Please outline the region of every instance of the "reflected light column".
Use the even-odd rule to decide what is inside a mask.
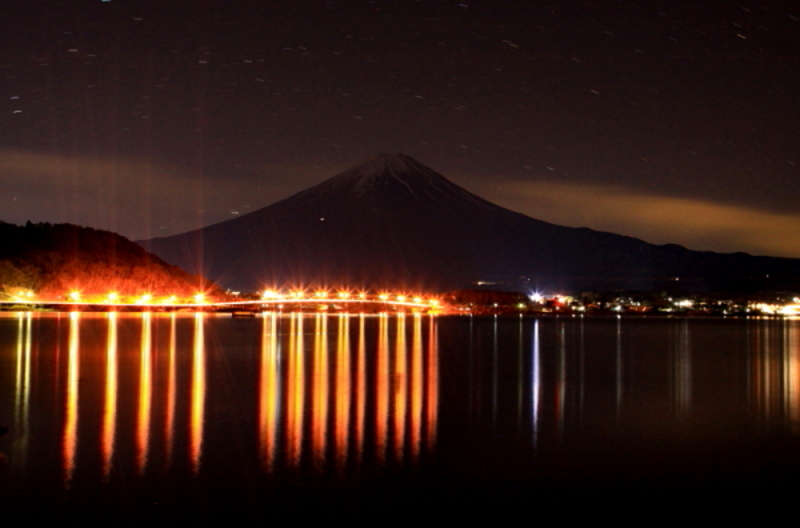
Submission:
[[[18,324],[16,366],[15,409],[14,422],[18,429],[14,442],[14,455],[13,462],[16,467],[23,468],[27,459],[28,443],[30,390],[31,380],[32,342],[32,312],[18,313]]]
[[[420,313],[414,314],[411,356],[411,385],[410,389],[411,395],[410,438],[410,450],[412,459],[416,459],[419,455],[421,446],[422,411],[423,395],[423,378],[422,359],[423,355],[422,336],[422,317]]]
[[[535,320],[533,328],[532,359],[531,364],[531,403],[532,423],[533,443],[535,448],[538,442],[539,426],[539,414],[541,387],[541,373],[540,350],[539,325],[539,321]]]
[[[786,370],[787,383],[786,396],[788,400],[787,404],[791,430],[795,435],[800,434],[800,320],[790,320],[785,322],[788,327],[787,349],[786,354],[787,361]]]
[[[150,312],[143,312],[141,316],[140,366],[139,381],[139,405],[137,419],[137,467],[139,474],[143,474],[148,463],[152,394],[152,317]]]
[[[304,395],[305,376],[304,371],[303,328],[303,314],[294,312],[291,317],[289,340],[290,346],[289,351],[287,381],[287,418],[286,422],[287,432],[286,438],[287,442],[287,458],[290,465],[299,466],[301,460],[303,439]]]
[[[426,393],[427,401],[426,409],[427,427],[427,450],[433,451],[436,441],[438,425],[438,387],[439,375],[438,352],[438,336],[436,316],[432,315],[429,318],[428,354],[426,367],[427,385],[427,389]]]
[[[408,398],[407,375],[407,354],[406,331],[406,314],[397,314],[396,319],[396,336],[395,369],[393,378],[394,398],[394,440],[395,456],[398,461],[402,460],[405,448],[406,418]]]
[[[313,377],[312,436],[312,449],[320,470],[325,462],[327,443],[327,431],[329,384],[328,353],[327,346],[327,314],[316,314],[315,344],[314,349]]]
[[[688,320],[684,320],[681,324],[677,331],[674,365],[674,401],[676,418],[680,419],[684,419],[688,416],[691,403],[692,372],[691,365],[691,355]]]
[[[555,407],[554,412],[557,422],[559,436],[564,435],[566,399],[567,377],[566,354],[566,343],[564,322],[558,324],[558,379],[555,394]]]
[[[117,312],[108,312],[107,318],[106,372],[105,391],[105,400],[102,429],[102,449],[103,471],[104,480],[109,481],[113,461],[116,427],[118,372],[118,362],[117,347],[118,343],[117,330]]]
[[[376,454],[379,462],[385,462],[388,424],[389,398],[389,361],[388,328],[387,315],[382,312],[379,316],[379,331],[376,370],[376,386],[375,437]]]
[[[68,346],[67,391],[65,419],[63,434],[63,458],[64,480],[66,488],[70,486],[76,462],[75,458],[78,439],[78,433],[79,371],[79,334],[80,312],[69,312],[70,320]]]
[[[356,460],[360,463],[363,452],[365,436],[366,394],[366,355],[365,332],[365,316],[362,312],[359,316],[359,329],[357,359],[356,384],[355,435],[355,446]]]
[[[349,429],[351,394],[349,315],[343,312],[339,316],[336,364],[336,441],[337,463],[342,471],[346,466],[349,435]]]
[[[165,421],[165,454],[167,467],[171,467],[174,442],[175,419],[177,374],[176,320],[178,316],[173,312],[170,316],[169,352],[168,363],[167,386],[167,401]]]
[[[621,321],[621,317],[617,314],[616,337],[616,377],[615,381],[616,385],[616,415],[618,422],[620,418],[624,392],[623,377],[623,366],[622,343]]]
[[[204,413],[206,382],[204,336],[204,314],[200,312],[195,314],[193,359],[192,364],[191,411],[190,426],[190,454],[193,473],[198,474],[201,466],[204,426]]]
[[[271,470],[275,460],[277,427],[279,418],[280,400],[280,383],[277,340],[277,317],[275,313],[270,313],[263,318],[261,358],[261,369],[259,387],[259,414],[260,418],[259,422],[260,440],[262,459],[262,465],[265,470]]]

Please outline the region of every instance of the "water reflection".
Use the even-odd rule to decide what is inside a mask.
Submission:
[[[325,313],[316,315],[313,375],[313,385],[312,394],[313,398],[312,421],[312,449],[318,468],[323,467],[326,457],[329,390],[329,371],[328,367],[327,326],[328,317]]]
[[[261,362],[259,386],[259,442],[262,447],[261,452],[262,467],[267,470],[271,470],[274,466],[277,448],[277,429],[280,418],[281,392],[279,369],[280,369],[277,327],[277,315],[273,313],[265,316],[262,323],[261,353]]]
[[[336,363],[335,406],[335,426],[336,456],[339,468],[344,469],[347,465],[350,422],[350,411],[352,390],[351,375],[351,359],[349,325],[349,314],[342,314],[338,319]]]
[[[30,416],[31,376],[32,360],[32,314],[29,312],[17,314],[16,367],[16,383],[14,413],[14,419],[19,429],[17,438],[14,444],[14,460],[20,460],[24,465],[28,452],[28,440]],[[20,464],[15,464],[15,470],[24,471],[24,466]]]
[[[537,319],[533,324],[532,352],[531,365],[531,426],[534,446],[538,443],[539,423],[539,411],[541,392],[541,364],[540,349],[539,322]]]
[[[101,451],[103,464],[103,475],[105,482],[109,479],[112,467],[116,434],[117,396],[118,391],[117,322],[117,315],[114,311],[107,314],[108,325],[106,349],[106,360],[105,395],[102,429],[102,447]]]
[[[71,483],[76,462],[76,451],[78,440],[79,398],[78,400],[80,368],[79,345],[79,324],[80,316],[79,312],[72,312],[70,316],[68,339],[68,349],[67,382],[65,404],[65,414],[62,445],[64,481],[67,486]]]
[[[469,334],[461,341],[468,346],[453,353],[465,360],[463,411],[472,431],[494,431],[494,435],[528,432],[532,446],[579,437],[588,429],[594,434],[630,432],[631,428],[650,429],[666,428],[676,435],[679,427],[713,427],[714,421],[744,415],[756,417],[759,424],[774,429],[789,425],[800,434],[800,321],[771,319],[730,321],[697,319],[647,320],[563,318],[522,320],[473,317],[460,324]]]
[[[376,402],[374,419],[375,423],[375,438],[376,454],[379,461],[384,462],[386,457],[389,405],[389,345],[387,316],[382,313],[379,317],[378,342],[376,368]]]
[[[195,474],[199,472],[202,454],[203,442],[206,389],[206,366],[204,332],[204,315],[200,313],[194,315],[194,327],[191,386],[190,442],[190,458],[192,468]]]
[[[684,419],[688,416],[691,404],[692,384],[692,366],[689,324],[688,320],[684,320],[677,325],[673,332],[673,377],[672,382],[674,397],[675,417],[680,420]]]
[[[479,318],[453,319],[417,315],[265,314],[256,319],[236,320],[206,314],[70,314],[53,315],[17,314],[0,318],[3,386],[8,414],[14,418],[10,460],[16,479],[47,467],[60,488],[95,479],[112,484],[133,475],[144,478],[181,471],[191,480],[230,470],[272,475],[329,474],[340,480],[374,468],[414,467],[438,449],[476,434],[490,436],[494,446],[511,438],[536,451],[589,434],[614,437],[631,430],[656,431],[658,435],[677,435],[700,428],[725,430],[735,418],[761,430],[800,432],[800,320],[675,320]],[[439,435],[440,414],[449,428]],[[39,463],[40,453],[50,454],[51,461]]]
[[[396,460],[402,460],[404,452],[405,446],[407,396],[407,367],[406,326],[406,318],[404,314],[400,314],[397,320],[395,355],[393,383],[394,393],[394,452]]]
[[[785,324],[770,320],[762,320],[748,332],[748,341],[753,352],[750,356],[749,373],[752,404],[762,423],[766,425],[777,421],[786,420],[794,432],[800,432],[800,417],[797,412],[800,405],[800,378],[798,374],[798,364],[800,352],[798,338],[798,321]]]
[[[152,328],[152,317],[150,313],[142,313],[141,318],[141,330],[139,376],[139,397],[137,419],[136,450],[137,468],[139,473],[143,474],[147,465],[149,451],[151,414],[153,383],[152,374],[152,338],[151,334]]]
[[[287,462],[291,465],[298,467],[301,461],[304,424],[305,379],[304,364],[303,329],[303,314],[291,314],[290,330],[288,338],[289,346],[287,385],[287,418],[286,422]]]
[[[794,324],[788,326],[787,332],[788,332],[787,344],[788,352],[786,355],[786,369],[788,376],[787,398],[789,401],[789,417],[792,429],[795,434],[800,433],[800,325]]]
[[[164,425],[165,447],[165,455],[167,467],[171,466],[175,439],[176,402],[177,392],[177,338],[176,334],[177,322],[177,315],[173,313],[170,317],[168,352],[167,377],[167,382],[166,386],[167,396]]]

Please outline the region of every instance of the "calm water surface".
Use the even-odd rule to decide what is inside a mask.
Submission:
[[[757,511],[763,514],[791,512],[800,491],[800,320],[451,317],[270,314],[247,320],[203,315],[129,314],[0,314],[0,423],[11,429],[0,441],[0,505],[8,515],[136,524],[161,520],[229,521],[354,518],[380,520],[402,517],[436,520],[459,514],[497,518],[555,513],[588,518],[644,507],[682,514]]]

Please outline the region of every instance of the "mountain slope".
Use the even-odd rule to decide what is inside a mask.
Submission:
[[[557,226],[499,207],[457,186],[433,170],[402,154],[385,154],[370,159],[334,177],[282,201],[249,214],[188,233],[146,241],[141,244],[169,262],[200,273],[225,286],[249,291],[268,286],[306,285],[452,289],[479,281],[500,281],[526,283],[532,287],[609,288],[649,288],[674,279],[689,280],[698,288],[713,288],[719,282],[756,281],[771,273],[772,280],[791,281],[800,278],[800,260],[689,251],[676,245],[656,246],[633,238],[586,229]]]
[[[67,224],[28,224],[22,227],[0,221],[0,290],[26,289],[36,291],[48,298],[59,298],[74,290],[87,294],[105,294],[115,292],[121,295],[136,295],[161,292],[178,295],[194,295],[198,290],[205,290],[204,279],[195,277],[147,252],[138,245],[115,233]]]

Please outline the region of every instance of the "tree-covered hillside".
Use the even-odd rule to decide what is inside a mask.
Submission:
[[[0,222],[0,290],[5,291],[24,289],[52,298],[64,297],[69,291],[79,291],[86,294],[102,294],[113,292],[123,295],[138,295],[144,293],[168,295],[192,295],[201,290],[207,290],[211,285],[201,277],[193,276],[147,252],[138,245],[118,234],[69,224],[29,223],[23,226]]]

